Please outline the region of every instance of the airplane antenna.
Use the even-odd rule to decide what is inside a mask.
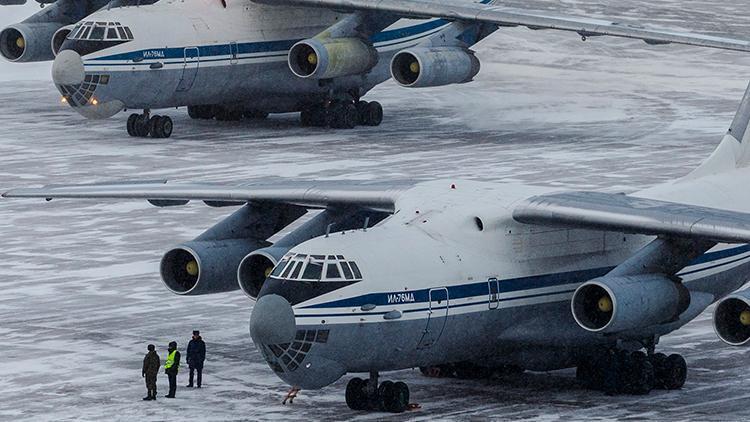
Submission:
[[[369,225],[370,217],[368,216],[366,216],[364,224],[363,231],[365,231],[366,232]]]
[[[333,225],[333,223],[331,223],[327,225],[326,229],[325,238],[328,238],[330,234],[331,229]]]

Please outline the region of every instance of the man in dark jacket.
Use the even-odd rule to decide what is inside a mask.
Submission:
[[[197,388],[201,388],[202,380],[202,371],[206,353],[205,344],[198,330],[195,330],[187,348],[187,362],[189,366],[189,384],[186,386],[189,388],[194,386],[194,371],[197,371]]]
[[[147,397],[144,397],[143,400],[156,400],[157,389],[156,384],[157,376],[160,365],[160,359],[155,351],[155,347],[152,343],[147,346],[148,352],[143,359],[142,375],[145,379],[147,390]]]
[[[177,377],[180,361],[180,354],[177,350],[177,343],[173,341],[169,343],[167,359],[165,365],[165,372],[168,376],[169,384],[169,394],[164,397],[168,398],[175,398]]]

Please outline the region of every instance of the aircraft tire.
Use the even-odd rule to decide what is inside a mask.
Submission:
[[[650,356],[650,360],[654,369],[655,377],[655,388],[660,389],[666,389],[664,384],[664,380],[666,377],[666,363],[667,355],[663,353],[655,353]]]
[[[409,404],[409,393],[408,386],[402,382],[398,382],[394,383],[390,381],[384,381],[378,388],[379,405],[381,410],[393,413],[401,413],[405,411]]]
[[[135,128],[139,115],[134,113],[129,116],[127,122],[126,126],[128,135],[132,137],[134,137],[138,136]]]
[[[670,390],[680,389],[684,386],[687,376],[687,365],[685,360],[680,354],[673,354],[668,356],[665,362],[665,366],[661,381],[665,389]]]
[[[358,118],[357,115],[357,110],[354,104],[348,103],[340,103],[335,105],[329,110],[330,116],[330,127],[336,129],[352,129],[356,126]]]
[[[150,135],[154,138],[160,138],[162,137],[160,131],[159,125],[161,117],[161,116],[157,115],[153,115],[148,122],[148,131]]]
[[[357,110],[358,124],[361,125],[367,125],[368,117],[368,110],[369,102],[365,101],[358,101],[355,105]]]
[[[138,115],[134,125],[134,131],[137,137],[147,137],[149,134],[149,119],[144,115]]]
[[[381,104],[377,102],[373,101],[368,104],[363,124],[369,126],[378,126],[382,123],[383,117],[383,109]]]
[[[368,398],[365,390],[366,388],[366,382],[360,378],[356,377],[350,380],[347,384],[345,395],[346,402],[348,407],[353,410],[366,410],[368,406]]]
[[[173,130],[173,123],[172,119],[168,116],[161,116],[156,123],[155,127],[160,138],[170,138],[172,134]]]
[[[635,352],[631,355],[630,364],[626,372],[627,375],[628,393],[636,395],[643,395],[647,394],[653,389],[655,376],[654,375],[654,367],[643,352]]]

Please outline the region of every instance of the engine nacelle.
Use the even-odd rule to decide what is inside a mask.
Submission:
[[[12,62],[28,62],[45,61],[54,59],[54,54],[51,47],[51,43],[54,35],[63,25],[59,23],[19,23],[3,29],[0,33],[0,53],[6,59]]]
[[[740,346],[747,344],[750,340],[750,289],[746,289],[735,293],[719,301],[713,315],[713,322],[715,331],[720,339],[729,345]]]
[[[53,36],[51,42],[51,49],[54,56],[57,56],[63,44],[69,35],[72,31],[76,25],[69,25],[61,28],[56,31]]]
[[[612,333],[647,327],[673,321],[688,308],[690,301],[690,292],[682,284],[660,275],[639,275],[635,276],[603,277],[584,283],[575,291],[571,303],[572,313],[577,323],[583,328],[591,332]]]
[[[393,79],[403,87],[430,87],[469,82],[476,76],[480,69],[480,62],[471,51],[461,48],[449,47],[422,48],[417,47],[399,52],[392,58],[390,68]]]
[[[252,252],[245,257],[240,264],[237,273],[237,280],[242,291],[250,298],[256,299],[264,283],[276,265],[281,259],[291,248],[274,246],[257,250]]]
[[[250,239],[228,239],[230,240],[207,241],[197,240],[180,245],[166,253],[161,261],[160,270],[162,279],[167,288],[176,294],[185,295],[196,295],[218,293],[237,290],[237,268],[244,257],[249,253],[266,245],[266,242]]]
[[[288,65],[294,74],[302,78],[325,79],[360,74],[369,70],[377,63],[378,55],[374,48],[358,38],[339,38],[323,39],[312,38],[298,42],[290,49],[288,57]]]

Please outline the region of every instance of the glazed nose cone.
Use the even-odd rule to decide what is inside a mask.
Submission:
[[[259,298],[255,305],[251,315],[250,324],[250,332],[253,339],[256,343],[265,344],[267,345],[289,343],[294,340],[296,332],[296,324],[293,310],[288,301],[279,295],[271,294]]]
[[[59,53],[54,61],[52,68],[52,78],[55,84],[60,85],[78,85],[83,83],[85,75],[83,60],[77,52],[70,50],[64,50]]]

